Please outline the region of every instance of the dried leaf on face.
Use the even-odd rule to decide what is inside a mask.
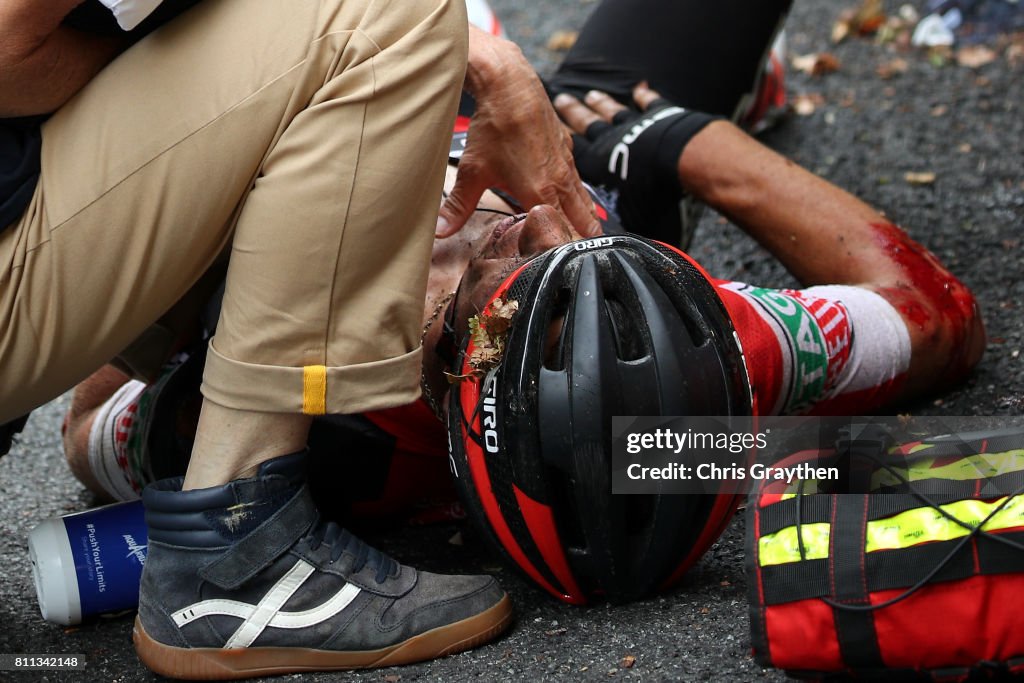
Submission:
[[[446,377],[450,383],[456,383],[465,379],[481,377],[499,364],[503,356],[507,334],[513,318],[518,309],[518,302],[513,300],[506,301],[498,297],[488,305],[483,312],[469,319],[469,333],[473,348],[469,357],[470,373],[463,375],[446,373]]]

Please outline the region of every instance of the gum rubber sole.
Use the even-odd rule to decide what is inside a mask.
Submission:
[[[258,647],[226,650],[215,648],[181,648],[165,645],[154,640],[146,632],[137,616],[133,629],[133,639],[138,655],[145,665],[156,673],[173,678],[200,680],[227,680],[288,673],[386,667],[437,658],[467,650],[492,640],[509,627],[512,617],[511,600],[506,594],[500,601],[483,612],[458,622],[430,630],[390,647],[369,651],[332,651],[287,647]]]

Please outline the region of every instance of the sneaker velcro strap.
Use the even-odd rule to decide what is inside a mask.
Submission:
[[[202,568],[199,573],[202,578],[225,590],[236,589],[269,565],[295,544],[307,531],[317,516],[317,509],[310,493],[308,485],[303,485],[293,497],[266,521],[242,539],[236,542],[219,558]]]

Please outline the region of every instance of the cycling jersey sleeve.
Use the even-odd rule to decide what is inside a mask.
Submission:
[[[788,414],[805,413],[843,415],[865,414],[892,401],[904,380],[910,359],[910,341],[908,332],[898,312],[884,299],[872,291],[858,287],[834,285],[813,287],[801,290],[759,288],[742,283],[720,281],[715,284],[732,318],[742,345],[757,411],[762,414]]]

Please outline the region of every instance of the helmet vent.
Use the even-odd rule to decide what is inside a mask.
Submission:
[[[633,361],[642,359],[647,355],[649,345],[640,326],[635,312],[631,312],[625,304],[614,298],[607,298],[606,307],[614,336],[617,356],[622,361]]]
[[[566,346],[567,342],[566,317],[569,309],[572,293],[568,287],[560,287],[555,291],[548,324],[547,338],[544,349],[544,367],[549,370],[561,372],[565,370],[567,350]]]

